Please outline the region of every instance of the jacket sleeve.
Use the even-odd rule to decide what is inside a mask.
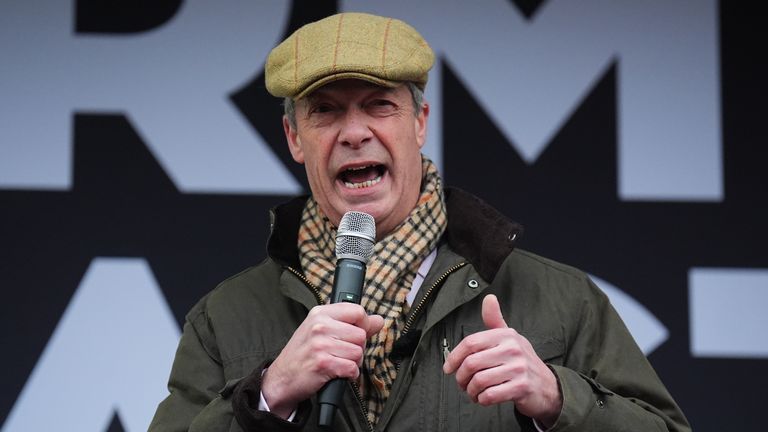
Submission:
[[[230,401],[221,396],[225,389],[223,369],[217,353],[206,340],[213,335],[208,331],[207,320],[203,311],[199,310],[188,315],[176,353],[168,384],[169,395],[160,403],[148,431],[166,432],[207,430],[214,431],[229,431],[233,420]]]
[[[219,353],[205,313],[201,309],[188,315],[175,357],[168,384],[170,394],[160,403],[149,428],[149,432],[204,431],[297,431],[302,429],[311,410],[311,403],[307,401],[300,405],[294,423],[288,422],[270,413],[258,410],[262,370],[266,363],[258,367],[248,376],[226,381]]]
[[[584,300],[581,306],[581,323],[573,333],[571,345],[567,350],[564,366],[549,365],[558,379],[563,399],[563,406],[560,416],[550,431],[613,430],[673,431],[691,431],[690,427],[682,412],[674,401],[604,294],[587,278],[590,291],[594,294],[594,298]]]
[[[266,411],[262,411],[258,409],[261,392],[261,382],[264,368],[271,362],[267,361],[254,370],[249,376],[244,379],[235,387],[232,400],[235,418],[244,431],[299,431],[303,429],[311,411],[311,402],[307,400],[299,404],[292,422],[287,421]]]

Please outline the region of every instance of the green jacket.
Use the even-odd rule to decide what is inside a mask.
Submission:
[[[472,403],[458,387],[453,376],[442,373],[444,350],[456,346],[465,336],[484,329],[480,311],[483,296],[492,293],[498,297],[507,323],[527,338],[556,375],[563,394],[563,411],[552,431],[690,431],[686,419],[603,294],[582,272],[513,247],[521,228],[478,199],[457,189],[445,191],[449,223],[436,259],[410,311],[404,333],[392,353],[401,366],[379,423],[373,428],[365,418],[363,408],[352,385],[345,394],[345,407],[336,414],[336,431],[536,431],[531,420],[518,413],[511,402],[488,407]],[[267,260],[225,281],[205,297],[188,313],[168,385],[170,394],[159,406],[149,431],[317,430],[317,411],[314,399],[299,405],[294,424],[257,410],[261,371],[278,354],[319,298],[301,276],[296,240],[303,200],[298,198],[273,210]]]

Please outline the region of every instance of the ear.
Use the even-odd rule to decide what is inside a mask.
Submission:
[[[304,162],[304,155],[302,145],[298,136],[297,131],[290,123],[287,116],[283,115],[283,126],[289,149],[290,152],[294,160],[302,165]]]
[[[416,116],[415,123],[415,129],[417,141],[419,148],[423,148],[426,141],[427,126],[428,122],[429,110],[429,104],[423,101],[421,112]]]

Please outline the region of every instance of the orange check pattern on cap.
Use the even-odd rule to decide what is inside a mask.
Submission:
[[[378,421],[397,374],[396,366],[389,358],[394,343],[400,335],[408,310],[406,299],[417,271],[422,262],[436,246],[447,225],[447,219],[440,177],[434,164],[427,158],[422,156],[422,188],[418,202],[407,218],[391,233],[375,244],[373,254],[368,263],[361,304],[369,314],[377,314],[384,317],[384,326],[380,332],[370,338],[365,350],[362,373],[359,382],[364,401],[367,405],[369,421],[374,425]],[[303,271],[308,280],[319,289],[326,304],[331,294],[336,261],[335,250],[336,229],[323,214],[314,199],[309,198],[304,209],[298,239],[300,259]]]
[[[435,58],[434,53],[422,36],[412,27],[401,20],[368,14],[347,12],[333,15],[306,25],[298,29],[270,52],[265,65],[265,82],[267,90],[274,96],[298,99],[307,95],[316,89],[333,81],[344,79],[356,79],[363,80],[385,87],[393,87],[411,81],[423,90]]]

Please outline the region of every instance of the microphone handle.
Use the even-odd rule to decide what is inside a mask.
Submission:
[[[331,295],[331,303],[347,302],[360,304],[363,283],[366,270],[365,263],[349,258],[339,258],[337,262],[334,277],[333,289]],[[325,384],[321,389],[318,396],[319,408],[320,408],[318,424],[322,427],[331,428],[333,423],[336,409],[340,406],[346,386],[346,379],[336,378]]]

